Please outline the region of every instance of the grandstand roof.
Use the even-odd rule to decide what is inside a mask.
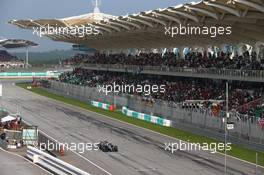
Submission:
[[[35,46],[39,45],[31,41],[20,39],[3,39],[5,40],[0,40],[0,46],[5,48],[8,49],[16,48],[27,47]]]
[[[264,0],[205,0],[198,2],[193,2],[176,6],[172,6],[164,9],[159,9],[123,16],[116,17],[109,15],[107,17],[95,20],[91,16],[92,14],[61,19],[39,20],[12,20],[9,22],[22,28],[31,29],[34,27],[44,26],[48,24],[66,27],[64,26],[86,25],[91,24],[99,28],[101,34],[97,35],[87,35],[83,38],[74,35],[56,34],[47,34],[46,36],[56,41],[60,41],[81,44],[101,50],[114,49],[139,48],[150,48],[173,47],[196,46],[218,45],[228,43],[233,44],[241,43],[254,44],[259,41],[264,43]],[[208,26],[206,27],[215,26],[232,27],[232,35],[222,35],[215,38],[205,35],[191,35],[185,36],[179,35],[172,37],[165,34],[165,27],[174,26],[179,26],[180,24],[186,26]]]
[[[18,26],[25,29],[33,29],[33,27],[46,26],[49,24],[51,26],[64,27],[68,27],[78,25],[76,26],[83,25],[91,24],[93,23],[102,20],[111,19],[109,18],[113,18],[116,16],[109,15],[102,13],[90,13],[86,14],[77,16],[68,17],[60,19],[44,19],[34,20],[30,19],[26,20],[11,20],[10,23]]]

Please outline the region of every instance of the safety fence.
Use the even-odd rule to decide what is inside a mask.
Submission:
[[[98,89],[94,88],[87,87],[58,82],[56,81],[51,81],[51,88],[47,90],[53,93],[74,98],[85,102],[90,101],[95,101],[103,103],[112,104],[116,106],[121,108],[126,105],[130,109],[142,113],[148,114],[154,116],[162,116],[163,118],[171,121],[171,126],[184,129],[194,133],[201,134],[220,139],[224,138],[224,125],[221,117],[217,117],[213,116],[210,110],[200,109],[184,109],[178,104],[165,101],[157,100],[153,103],[145,102],[141,97],[137,96],[122,94],[111,94],[105,95],[105,93],[99,92]],[[254,122],[246,118],[239,119],[233,112],[230,116],[230,120],[234,122],[235,126],[233,130],[228,131],[228,137],[239,142],[246,142],[246,144],[254,143],[259,144],[264,144],[264,129],[256,122]]]

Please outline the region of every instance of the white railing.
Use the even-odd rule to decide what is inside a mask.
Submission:
[[[215,75],[227,77],[231,76],[241,78],[264,78],[264,70],[248,70],[228,69],[208,68],[186,68],[180,67],[160,66],[148,66],[132,65],[112,64],[81,64],[80,66],[85,68],[102,69],[113,69],[128,70],[132,70],[136,71],[138,70],[151,71],[155,71],[171,73],[186,73],[189,75],[204,75],[206,74],[211,75]]]
[[[28,146],[27,154],[27,158],[29,158],[34,163],[38,164],[47,169],[57,174],[62,175],[70,175],[68,174],[75,175],[92,175],[74,166],[59,159],[52,156],[51,155],[36,148],[31,146]]]

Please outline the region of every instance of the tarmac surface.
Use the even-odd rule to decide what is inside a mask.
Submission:
[[[214,154],[203,151],[176,151],[176,153],[172,154],[164,150],[164,144],[169,142],[178,143],[178,140],[155,133],[142,128],[137,127],[105,117],[101,115],[55,101],[45,97],[35,94],[16,86],[9,80],[2,80],[3,88],[3,96],[0,104],[13,113],[19,112],[25,121],[37,126],[41,131],[63,143],[74,144],[98,143],[100,141],[106,140],[119,147],[119,153],[104,153],[100,151],[86,151],[83,153],[74,153],[76,156],[68,161],[74,165],[94,175],[108,174],[117,175],[224,175],[224,156],[219,154]],[[238,175],[250,175],[255,174],[256,167],[252,164],[228,157],[227,161],[228,165],[227,174]],[[259,175],[264,174],[264,170],[258,167]]]
[[[3,175],[48,175],[49,173],[41,169],[32,163],[31,163],[23,158],[7,152],[2,150],[0,150],[0,174]]]

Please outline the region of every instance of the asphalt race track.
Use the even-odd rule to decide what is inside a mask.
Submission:
[[[21,157],[8,153],[2,150],[0,150],[0,174],[3,175],[49,175],[49,173],[39,168],[35,165],[27,161]]]
[[[38,127],[47,134],[64,143],[96,143],[100,141],[106,140],[114,144],[119,146],[119,153],[104,153],[100,151],[87,151],[81,155],[91,161],[103,169],[97,168],[96,172],[89,172],[95,174],[132,175],[224,175],[224,157],[219,154],[212,154],[207,152],[195,151],[196,152],[180,151],[172,154],[164,150],[164,143],[171,142],[177,142],[177,140],[167,137],[130,125],[117,121],[74,107],[37,95],[16,86],[10,80],[3,80],[3,97],[0,104],[12,112],[19,111],[25,120]],[[228,174],[237,175],[251,175],[255,173],[255,166],[232,158],[228,158]],[[79,161],[93,167],[88,161],[80,157]],[[259,171],[259,175],[264,173],[263,169]]]

